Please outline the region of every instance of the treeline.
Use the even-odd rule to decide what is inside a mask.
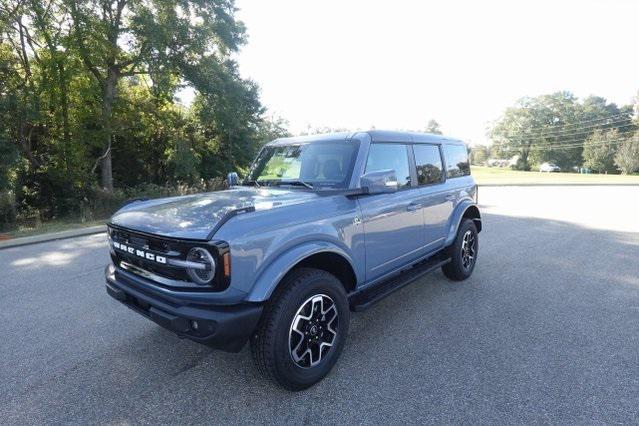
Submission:
[[[281,121],[267,118],[254,82],[241,78],[233,55],[245,41],[245,27],[236,18],[233,0],[150,0],[0,0],[0,228],[9,228],[16,224],[72,216],[88,219],[107,215],[124,199],[135,196],[180,193],[217,187],[226,172],[245,168],[263,142],[287,133]],[[178,98],[190,94],[194,97],[187,108]]]
[[[555,163],[565,170],[585,168],[598,173],[634,173],[639,171],[639,126],[634,113],[639,114],[639,98],[636,106],[630,105],[618,106],[601,97],[593,96],[580,100],[568,92],[558,92],[552,94],[520,99],[515,106],[508,108],[499,120],[492,124],[489,136],[493,143],[490,147],[480,146],[474,148],[472,154],[473,161],[478,164],[484,162],[489,158],[516,159],[515,169],[530,170],[532,166],[547,162]]]

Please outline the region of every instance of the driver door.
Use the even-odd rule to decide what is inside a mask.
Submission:
[[[397,175],[400,190],[394,193],[365,196],[359,198],[365,239],[366,265],[366,282],[373,281],[418,258],[424,249],[424,217],[420,202],[420,194],[411,188],[415,185],[413,169],[410,165],[412,161],[412,150],[404,143],[374,143],[370,145],[365,172],[393,169]]]

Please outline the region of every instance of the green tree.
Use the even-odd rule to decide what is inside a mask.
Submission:
[[[621,135],[617,129],[607,131],[597,130],[585,140],[583,151],[583,165],[588,168],[596,171],[600,173],[613,173],[617,171],[615,164],[615,155],[621,139]]]
[[[622,143],[617,152],[614,161],[616,166],[620,169],[623,174],[631,174],[639,171],[639,131]]]
[[[530,169],[531,163],[554,162],[566,169],[580,165],[582,161],[582,153],[585,140],[597,130],[617,129],[623,134],[633,130],[631,107],[627,106],[620,108],[613,104],[608,104],[604,98],[591,96],[581,102],[569,92],[559,92],[532,98],[522,98],[514,106],[507,109],[502,116],[493,126],[489,134],[494,143],[494,151],[503,157],[519,155],[518,167],[526,170]]]
[[[0,80],[6,82],[3,108],[10,118],[1,125],[6,126],[7,140],[16,147],[24,161],[15,162],[11,170],[13,177],[13,191],[17,203],[25,203],[31,208],[43,207],[51,216],[58,210],[70,211],[69,201],[74,191],[75,170],[72,163],[71,134],[69,119],[68,85],[69,65],[66,54],[61,48],[66,32],[64,25],[51,17],[59,11],[52,3],[45,11],[38,2],[27,0],[0,0],[0,33],[5,59],[11,58],[0,71]]]
[[[99,157],[101,173],[101,185],[108,191],[113,191],[112,153],[113,135],[113,110],[118,94],[118,86],[122,78],[143,74],[149,75],[169,94],[176,89],[179,77],[188,81],[201,80],[206,73],[214,82],[218,73],[230,60],[230,56],[244,41],[244,26],[234,18],[234,0],[212,0],[208,1],[190,0],[149,1],[139,0],[106,0],[99,2],[91,0],[62,0],[70,13],[72,28],[72,42],[86,67],[98,83],[100,88],[101,112],[102,152]]]
[[[352,130],[347,128],[341,127],[319,126],[312,126],[309,124],[306,129],[299,134],[302,135],[312,135],[319,134],[334,133],[347,132]]]
[[[440,125],[436,120],[432,119],[431,118],[428,122],[424,131],[427,133],[435,134],[437,135],[441,135],[442,133],[440,126]]]
[[[15,95],[17,87],[15,86],[21,84],[15,73],[16,61],[8,45],[0,44],[0,192],[10,190],[11,171],[15,164],[18,158],[17,146],[14,143],[16,133],[15,122],[15,114],[18,100]]]
[[[71,215],[109,214],[127,194],[145,194],[147,186],[156,195],[172,193],[167,188],[179,184],[201,189],[213,188],[202,180],[222,176],[229,168],[244,169],[262,143],[286,133],[286,123],[266,117],[255,82],[241,78],[231,55],[243,42],[243,26],[235,20],[233,1],[162,1],[120,0],[92,1],[52,0],[42,4],[32,0],[0,0],[0,227],[12,221],[44,220]],[[196,101],[190,106],[181,105],[176,98],[176,91],[189,84],[194,91]],[[93,187],[97,177],[108,190],[115,186],[118,190],[111,193]]]
[[[484,145],[475,145],[470,148],[470,158],[471,164],[475,165],[479,165],[483,164],[488,160],[489,156],[489,148]]]

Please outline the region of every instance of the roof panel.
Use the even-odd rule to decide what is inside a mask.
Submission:
[[[368,134],[373,142],[402,142],[425,143],[464,143],[461,140],[440,135],[416,132],[393,131],[379,130],[368,130],[370,131],[353,132],[355,133],[345,132],[320,134],[282,138],[276,140],[270,143],[272,145],[284,145],[294,143],[306,143],[318,141],[341,140],[348,140],[354,137],[358,134]]]

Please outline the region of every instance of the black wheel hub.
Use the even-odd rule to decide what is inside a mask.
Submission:
[[[472,230],[467,230],[464,234],[462,239],[461,256],[462,264],[463,268],[467,270],[471,268],[476,260],[477,242],[476,234],[471,231]]]

